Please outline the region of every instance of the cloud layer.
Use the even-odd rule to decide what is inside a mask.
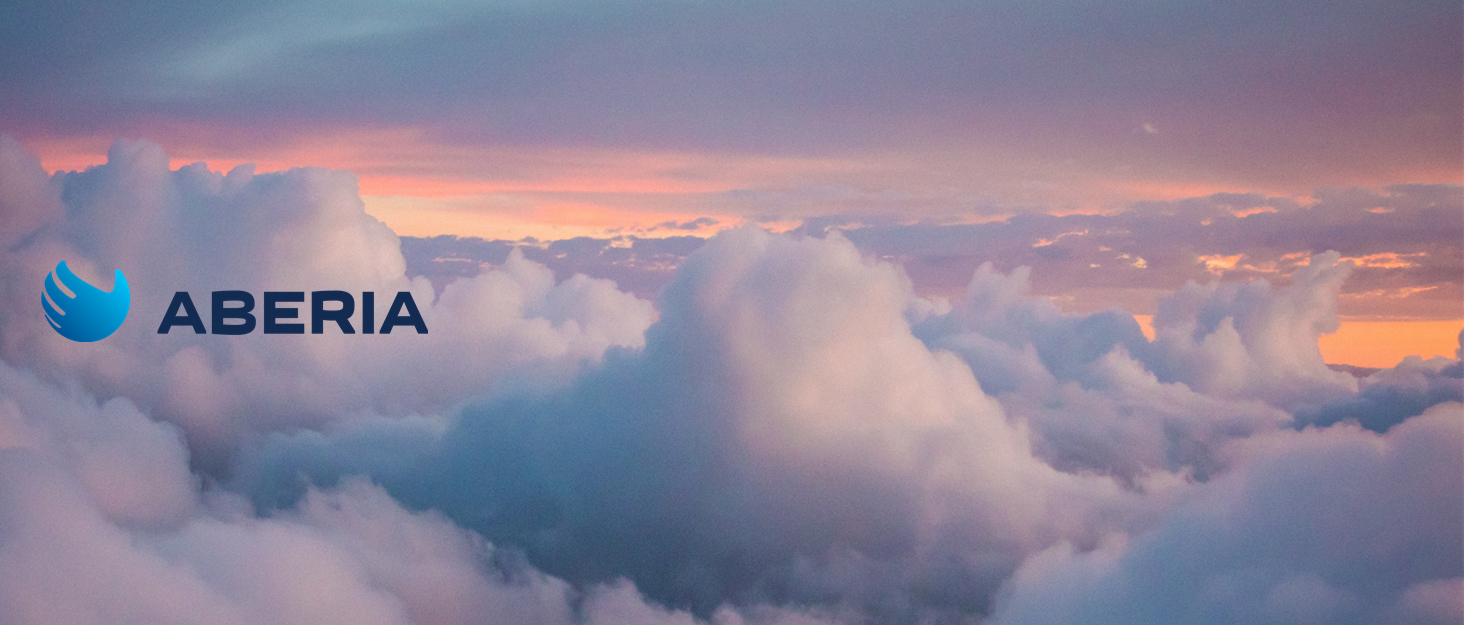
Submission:
[[[1140,202],[1108,215],[1021,214],[1007,219],[977,224],[908,223],[910,216],[836,214],[804,219],[797,233],[819,236],[838,230],[866,253],[901,265],[921,293],[961,298],[974,271],[985,262],[1008,273],[1026,265],[1033,293],[1064,299],[1071,310],[1096,311],[1119,305],[1136,314],[1154,314],[1158,298],[1182,287],[1187,282],[1241,282],[1264,278],[1274,285],[1288,284],[1313,256],[1336,250],[1352,268],[1335,305],[1348,316],[1441,319],[1464,317],[1464,245],[1464,190],[1456,185],[1400,185],[1380,191],[1361,189],[1319,189],[1309,204],[1257,194],[1220,194],[1169,202]],[[520,248],[527,258],[554,268],[562,279],[579,272],[616,280],[622,288],[650,297],[669,281],[672,268],[705,240],[697,237],[592,239],[582,238],[560,241],[497,241],[443,236],[402,239],[409,275],[424,275],[439,281],[478,273],[480,264],[500,265],[511,249]]]
[[[157,146],[119,141],[105,166],[49,176],[14,140],[0,146],[0,538],[0,609],[18,623],[653,623],[1456,622],[1463,616],[1464,420],[1458,359],[1411,360],[1360,381],[1323,365],[1316,338],[1336,328],[1338,297],[1362,269],[1320,249],[1279,281],[1188,283],[1158,300],[1153,342],[1123,309],[1073,315],[1031,292],[1040,270],[978,266],[959,298],[921,297],[905,270],[841,233],[779,235],[744,227],[670,253],[675,269],[654,305],[603,279],[562,275],[505,246],[489,270],[411,278],[398,237],[363,211],[350,174],[313,169],[256,175],[246,168],[219,175],[196,165],[171,171]],[[156,324],[174,290],[364,290],[413,293],[432,332],[383,335],[156,335]],[[115,336],[96,344],[72,344],[46,327],[37,296],[45,273],[62,258],[90,280],[122,268],[134,289],[133,315]]]

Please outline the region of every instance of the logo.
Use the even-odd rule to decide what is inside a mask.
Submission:
[[[252,333],[258,324],[255,316],[256,298],[247,291],[229,290],[211,292],[212,335],[242,335]],[[310,334],[325,334],[326,322],[334,322],[342,334],[357,334],[351,321],[356,311],[356,299],[350,292],[337,290],[310,292]],[[289,304],[304,304],[307,295],[302,291],[275,291],[263,293],[263,334],[305,334],[305,323],[280,322],[283,319],[300,319],[302,310]],[[190,327],[196,335],[209,333],[189,292],[179,290],[174,296],[156,333],[168,335],[175,326]],[[410,292],[403,291],[396,294],[379,329],[379,334],[390,334],[395,326],[412,326],[418,334],[428,334],[428,328]],[[377,334],[375,292],[361,293],[360,321],[362,334]]]
[[[64,260],[59,262],[54,271],[47,275],[42,303],[48,322],[62,336],[77,342],[95,342],[110,336],[123,324],[130,307],[130,290],[126,279],[121,270],[116,270],[113,289],[108,293],[88,283],[74,274]],[[75,296],[68,296],[56,283],[56,278],[60,279],[61,284]]]

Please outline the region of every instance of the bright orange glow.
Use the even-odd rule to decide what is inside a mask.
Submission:
[[[1155,331],[1152,323],[1153,315],[1134,315],[1134,317],[1140,326],[1141,330],[1147,339],[1151,341],[1155,340]]]
[[[1454,357],[1458,344],[1459,333],[1464,327],[1464,320],[1386,321],[1351,321],[1344,319],[1337,333],[1322,336],[1319,345],[1326,362],[1371,367],[1393,367],[1406,356],[1415,355],[1425,358],[1436,356]]]
[[[91,166],[104,163],[111,140],[101,137],[83,137],[79,138],[60,138],[41,141],[25,141],[26,148],[36,154],[47,171],[79,171]]]
[[[1343,318],[1338,332],[1320,337],[1319,347],[1326,363],[1385,368],[1396,366],[1405,356],[1416,355],[1426,359],[1436,356],[1454,357],[1460,331],[1464,329],[1464,319],[1446,320],[1411,320],[1395,321],[1355,320]],[[1134,315],[1144,333],[1152,342],[1155,337],[1151,315]]]

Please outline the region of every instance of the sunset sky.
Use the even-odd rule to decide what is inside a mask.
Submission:
[[[1386,194],[1395,185],[1443,185],[1444,218],[1429,217],[1441,244],[1392,239],[1374,224],[1330,238],[1309,218],[1221,250],[1193,246],[1184,276],[1115,278],[1166,290],[1209,275],[1193,267],[1260,266],[1249,245],[1308,255],[1348,244],[1344,257],[1390,258],[1388,289],[1348,284],[1347,322],[1425,320],[1434,325],[1351,327],[1328,346],[1357,364],[1388,366],[1411,349],[1446,355],[1463,323],[1460,239],[1461,123],[1459,7],[1456,2],[1286,3],[915,2],[897,6],[860,2],[447,2],[14,3],[0,23],[0,125],[55,171],[98,165],[116,137],[147,139],[165,147],[175,167],[202,160],[218,172],[250,162],[261,172],[311,165],[356,173],[367,210],[404,236],[454,235],[497,239],[696,235],[751,222],[782,232],[806,223],[959,225],[999,221],[1026,214],[1116,214],[1142,203],[1245,193],[1248,212],[1274,205],[1313,206],[1357,189]],[[1359,347],[1363,336],[1385,331],[1408,348]]]
[[[0,622],[18,625],[149,623],[256,625],[896,625],[1449,624],[1464,621],[1464,38],[1464,6],[1457,0],[910,0],[223,0],[4,2],[0,12]],[[411,293],[430,332],[217,335],[157,325],[178,291],[210,313],[209,292],[373,292],[378,322],[392,293]],[[100,290],[125,272],[131,309],[115,335],[74,343],[47,324],[41,287],[61,261]]]

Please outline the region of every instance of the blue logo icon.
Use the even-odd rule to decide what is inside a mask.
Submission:
[[[74,274],[64,260],[59,262],[52,274],[48,274],[45,281],[45,296],[41,299],[49,323],[62,336],[77,342],[94,342],[110,336],[123,324],[130,307],[130,289],[122,271],[116,270],[112,292],[105,292],[88,283]],[[54,277],[59,277],[61,282],[75,297],[69,296],[55,283]]]

